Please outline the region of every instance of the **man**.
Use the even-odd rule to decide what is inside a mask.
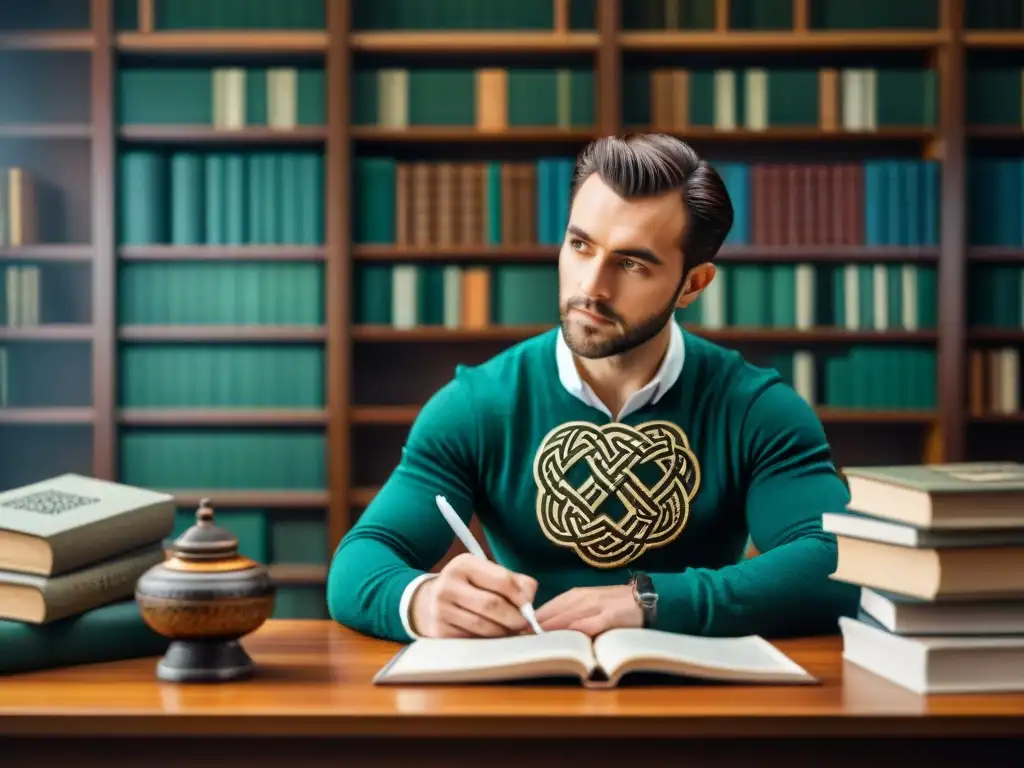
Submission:
[[[594,635],[614,627],[639,626],[700,635],[788,635],[835,631],[838,616],[856,611],[857,588],[828,579],[836,564],[836,540],[821,530],[821,514],[846,507],[848,492],[832,464],[825,434],[812,408],[773,371],[751,366],[736,353],[680,329],[673,312],[693,302],[716,275],[712,261],[732,225],[733,209],[721,178],[683,142],[661,135],[601,139],[588,147],[578,160],[568,227],[559,257],[561,327],[520,343],[479,366],[457,368],[454,378],[430,399],[412,427],[399,465],[338,548],[326,584],[332,618],[367,634],[405,641],[417,637],[503,636],[529,630],[518,607],[532,600],[542,629],[572,628]],[[453,533],[434,502],[442,494],[465,521],[478,514],[497,563],[462,554],[431,575],[453,542]],[[748,535],[762,554],[743,560]]]

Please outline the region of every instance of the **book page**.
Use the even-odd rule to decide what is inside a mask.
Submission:
[[[594,641],[594,653],[601,667],[610,679],[616,681],[623,675],[632,671],[660,672],[714,680],[749,682],[817,682],[806,671],[761,637],[755,636],[728,638],[692,636],[647,629],[616,629],[605,633]]]
[[[530,634],[499,638],[431,638],[419,639],[402,649],[374,678],[374,683],[453,682],[493,681],[552,676],[576,676],[586,678],[596,665],[589,637],[577,631],[563,630],[536,635]]]

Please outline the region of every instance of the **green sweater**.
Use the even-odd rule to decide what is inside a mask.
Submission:
[[[572,587],[625,584],[632,569],[649,573],[659,594],[658,629],[701,635],[794,635],[836,632],[838,616],[855,614],[860,589],[828,578],[836,566],[836,538],[821,529],[822,512],[843,510],[850,497],[832,462],[824,431],[814,411],[774,370],[754,367],[737,354],[684,331],[685,363],[677,381],[656,404],[646,405],[617,423],[566,391],[558,377],[555,357],[556,329],[516,345],[477,367],[458,366],[455,376],[428,401],[410,431],[399,465],[336,549],[326,585],[331,618],[366,634],[407,642],[399,611],[402,593],[412,580],[436,566],[455,538],[435,505],[434,495],[442,493],[466,521],[476,512],[498,563],[538,580],[535,607]],[[761,555],[743,559],[748,534]]]

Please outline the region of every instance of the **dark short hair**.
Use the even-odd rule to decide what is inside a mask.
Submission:
[[[689,222],[683,234],[681,246],[684,256],[684,272],[699,264],[712,261],[724,242],[733,224],[734,210],[725,185],[717,171],[685,142],[666,134],[648,133],[603,137],[590,143],[578,156],[571,192],[572,200],[585,180],[595,173],[620,196],[627,198],[657,196],[672,190],[679,190],[688,213]]]

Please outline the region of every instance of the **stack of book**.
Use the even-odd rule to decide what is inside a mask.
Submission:
[[[845,660],[917,693],[1024,691],[1024,465],[1010,462],[969,463],[844,469],[851,497],[847,510],[823,515],[823,528],[838,537],[838,564],[831,578],[862,587],[858,616],[840,618]]]
[[[175,503],[170,495],[75,474],[67,474],[0,493],[0,649],[0,674],[160,654],[168,642],[145,625],[134,599],[136,582],[148,569],[164,560],[164,541],[173,531]]]

